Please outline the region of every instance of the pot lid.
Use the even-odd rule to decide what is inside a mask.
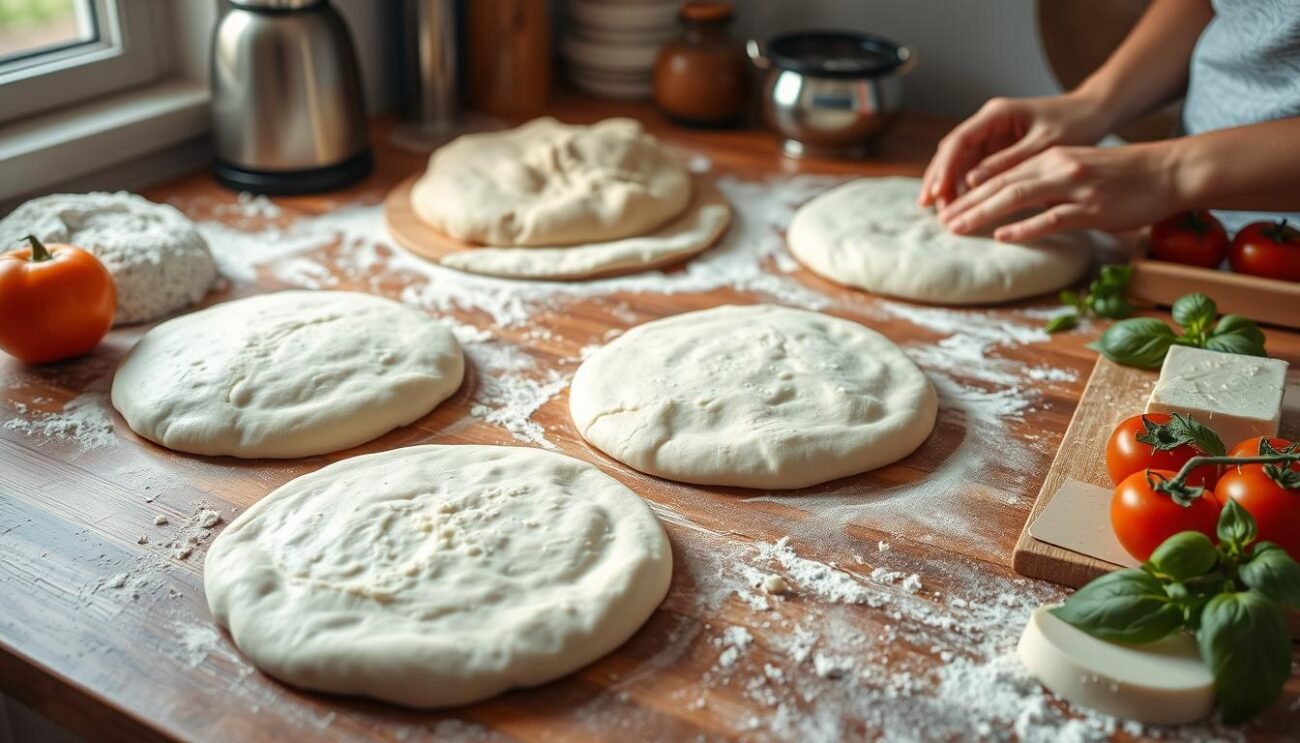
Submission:
[[[908,49],[882,37],[857,33],[812,31],[791,33],[775,37],[768,42],[765,55],[778,67],[813,76],[847,78],[860,78],[888,74],[904,64],[910,56]]]

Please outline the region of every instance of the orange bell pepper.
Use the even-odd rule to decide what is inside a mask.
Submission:
[[[100,261],[91,254],[74,246],[63,244],[43,245],[35,236],[27,236],[31,246],[0,254],[0,349],[26,362],[41,363],[79,356],[93,349],[105,336],[112,324],[116,302],[116,289],[110,274]]]

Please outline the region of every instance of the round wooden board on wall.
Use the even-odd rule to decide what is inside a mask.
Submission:
[[[383,204],[385,224],[396,241],[407,250],[436,263],[441,263],[444,258],[454,253],[479,249],[484,246],[455,239],[433,228],[418,217],[411,203],[411,192],[421,174],[414,174],[403,180],[389,192]],[[689,255],[676,254],[657,261],[603,271],[580,277],[561,277],[531,280],[577,281],[626,275],[662,268],[683,262],[713,247],[729,230],[724,227],[711,242]],[[705,177],[696,174],[693,178],[693,197],[686,214],[697,211],[707,206],[725,206],[730,210],[729,202],[715,184]]]
[[[1101,66],[1118,47],[1149,6],[1149,0],[1037,0],[1037,22],[1041,43],[1050,68],[1064,90],[1072,90]],[[1177,136],[1181,128],[1181,98],[1120,128],[1116,133],[1128,142],[1153,141]]]

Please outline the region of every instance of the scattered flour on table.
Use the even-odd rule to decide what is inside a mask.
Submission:
[[[534,413],[568,384],[568,377],[553,369],[545,371],[538,369],[535,358],[519,347],[494,338],[490,332],[463,324],[453,324],[453,331],[478,375],[478,381],[469,415],[505,429],[517,440],[554,448],[545,437],[543,427],[532,419]]]
[[[116,440],[107,396],[104,391],[88,391],[69,400],[59,412],[24,411],[27,415],[11,418],[4,423],[4,428],[30,436],[42,441],[63,440],[74,444],[83,452],[114,444]]]
[[[694,545],[685,569],[696,587],[702,610],[737,623],[713,629],[711,644],[718,648],[713,668],[696,683],[685,683],[672,694],[688,709],[714,709],[717,700],[743,697],[757,716],[732,722],[762,732],[756,739],[828,741],[860,737],[859,724],[883,740],[916,741],[942,740],[1101,741],[1118,732],[1182,741],[1236,740],[1239,733],[1211,724],[1166,728],[1126,722],[1068,705],[1050,695],[1022,668],[1013,649],[1032,608],[1065,596],[1060,588],[938,558],[922,566],[877,564],[865,575],[801,555],[787,538],[775,542]],[[744,600],[742,595],[777,569],[798,598],[759,610]],[[771,651],[761,662],[744,651],[755,643]],[[931,582],[951,586],[943,594],[919,586]]]
[[[377,288],[379,278],[370,274],[379,264],[402,278],[401,300],[432,310],[476,310],[486,313],[497,326],[526,325],[540,308],[561,308],[569,300],[620,293],[699,293],[726,286],[763,294],[779,302],[819,309],[831,304],[826,297],[764,267],[788,260],[779,234],[801,203],[840,181],[832,178],[800,176],[771,182],[746,181],[725,177],[717,181],[736,209],[732,228],[718,245],[671,272],[652,271],[620,277],[577,282],[543,282],[496,279],[446,269],[396,248],[384,227],[382,205],[345,207],[316,217],[302,218],[283,228],[242,231],[213,220],[199,223],[223,274],[236,282],[251,282],[265,269],[279,280],[298,287],[317,288],[367,281]]]

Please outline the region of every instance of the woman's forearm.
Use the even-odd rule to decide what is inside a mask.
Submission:
[[[1094,106],[1105,119],[1112,130],[1174,99],[1185,90],[1192,53],[1197,40],[1214,15],[1210,0],[1155,0],[1123,42],[1103,65],[1070,94],[1083,104]]]
[[[1300,118],[1290,118],[1210,132],[1151,144],[1164,149],[1167,155],[1176,199],[1182,208],[1300,212]]]

